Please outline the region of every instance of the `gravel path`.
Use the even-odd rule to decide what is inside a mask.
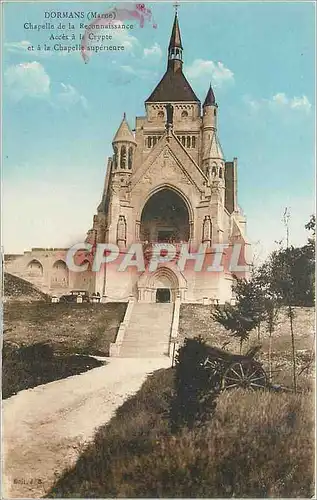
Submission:
[[[126,398],[136,392],[149,374],[157,369],[170,366],[170,359],[161,357],[154,359],[108,358],[106,366],[99,367],[85,373],[23,391],[3,402],[3,485],[2,498],[38,498],[43,497],[64,469],[74,464],[85,443],[92,439],[96,429],[110,420],[116,410]]]

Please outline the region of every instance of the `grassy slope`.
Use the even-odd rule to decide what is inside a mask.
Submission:
[[[126,308],[126,303],[90,304],[56,304],[39,302],[31,303],[5,303],[4,310],[5,341],[28,345],[38,342],[46,342],[53,346],[58,352],[108,355],[110,342],[114,341],[120,323],[123,319]]]
[[[48,301],[50,297],[38,289],[31,283],[23,279],[13,275],[9,273],[4,273],[4,293],[6,301],[22,301],[26,302],[39,301]]]
[[[170,434],[166,417],[172,390],[173,369],[158,371],[146,381],[140,391],[121,406],[108,426],[102,427],[97,433],[94,441],[84,452],[73,469],[66,472],[47,497],[183,497],[269,497],[310,497],[313,493],[314,462],[313,435],[314,422],[312,393],[308,392],[296,395],[292,394],[233,392],[222,393],[219,398],[215,416],[205,427],[176,436]]]
[[[6,282],[6,294],[10,293],[11,299],[4,304],[4,347],[2,353],[3,362],[2,379],[3,398],[9,397],[19,391],[86,371],[102,364],[98,361],[83,355],[108,355],[110,343],[114,341],[120,323],[123,319],[127,304],[121,303],[97,304],[55,304],[45,301],[46,297],[35,289],[32,285],[17,278]],[[46,344],[52,349],[52,353],[48,357],[36,346],[40,343]],[[29,356],[24,355],[30,345],[37,349]],[[17,297],[27,299],[23,301],[16,300]],[[74,357],[74,353],[82,355]]]
[[[212,307],[196,304],[182,304],[180,312],[179,339],[181,341],[186,337],[192,337],[200,334],[212,345],[220,347],[226,342],[226,349],[232,352],[239,352],[239,342],[234,338],[223,327],[213,320],[211,316]],[[315,312],[314,308],[295,308],[295,318],[294,322],[295,338],[295,347],[297,351],[297,374],[304,370],[300,376],[303,380],[305,377],[312,378],[313,364],[308,362],[313,359],[314,352]],[[292,385],[291,344],[289,321],[284,310],[280,315],[276,329],[273,335],[272,350],[273,378],[273,382],[280,383],[287,385]],[[261,343],[262,347],[259,357],[267,370],[268,364],[268,335],[265,329],[265,325],[261,325],[260,342],[258,339],[258,332],[255,331],[251,333],[249,342],[245,342],[245,351],[253,344]]]
[[[91,369],[102,365],[103,363],[93,358],[87,356],[67,355],[57,355],[52,351],[45,355],[39,345],[33,345],[30,349],[22,347],[18,349],[4,347],[3,354],[2,381],[2,396],[4,400],[22,390],[32,388],[38,385],[65,378],[69,376],[79,374]]]

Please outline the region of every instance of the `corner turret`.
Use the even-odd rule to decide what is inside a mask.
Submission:
[[[132,173],[133,167],[134,155],[137,144],[133,134],[126,119],[126,115],[125,112],[120,125],[116,133],[112,142],[114,153],[112,163],[112,169],[113,173],[119,172],[120,173]]]

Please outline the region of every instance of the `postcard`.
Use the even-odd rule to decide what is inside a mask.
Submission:
[[[197,2],[13,1],[2,1],[2,197],[2,498],[314,498],[315,486],[314,454],[315,444],[315,26],[315,2]]]

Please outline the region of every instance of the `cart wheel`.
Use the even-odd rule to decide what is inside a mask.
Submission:
[[[261,365],[256,363],[245,363],[237,362],[230,365],[225,372],[223,377],[222,384],[222,388],[225,389],[240,388],[256,390],[257,389],[264,389],[267,385],[267,377],[265,372]]]
[[[203,365],[204,366],[208,369],[212,376],[217,375],[223,371],[223,363],[217,359],[207,357]]]
[[[213,391],[219,391],[221,390],[221,386],[223,369],[223,364],[220,360],[213,358],[211,358],[207,357],[203,364],[204,368],[205,366],[208,371],[209,375],[209,380]]]

